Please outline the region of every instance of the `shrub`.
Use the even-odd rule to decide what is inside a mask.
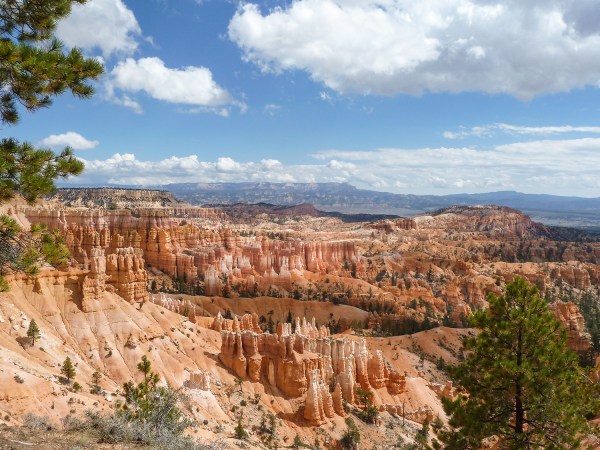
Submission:
[[[86,412],[88,425],[99,434],[100,442],[109,443],[134,442],[149,445],[156,449],[190,450],[207,448],[195,443],[191,438],[184,436],[183,432],[190,424],[177,404],[184,399],[183,395],[169,386],[158,386],[161,377],[151,371],[151,366],[147,358],[143,358],[138,368],[144,375],[144,381],[136,385],[132,382],[124,383],[124,390],[125,402],[116,404],[117,411],[111,415],[104,415],[90,411]]]
[[[376,407],[370,405],[363,410],[359,411],[357,415],[363,422],[370,424],[374,424],[379,415],[379,412]]]
[[[24,416],[23,421],[23,425],[33,430],[50,430],[53,429],[48,416],[40,416],[30,413],[29,413]]]
[[[244,428],[243,425],[243,418],[241,415],[236,426],[234,430],[234,434],[237,439],[244,440],[248,438],[248,434]]]
[[[61,419],[61,423],[64,431],[80,431],[88,429],[89,427],[85,420],[82,420],[72,416],[70,414]]]
[[[353,450],[358,448],[358,444],[360,441],[360,433],[354,422],[349,416],[345,421],[348,428],[344,433],[340,441],[341,448],[348,450]]]
[[[292,447],[292,448],[297,449],[301,448],[299,447],[304,447],[304,444],[302,440],[299,435],[296,435],[293,442]]]

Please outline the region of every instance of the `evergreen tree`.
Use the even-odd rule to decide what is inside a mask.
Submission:
[[[75,369],[71,360],[68,356],[63,363],[62,367],[61,368],[61,372],[64,376],[66,378],[67,382],[70,382],[75,377],[76,373]]]
[[[271,315],[268,316],[267,327],[267,331],[272,334],[274,333],[275,329],[275,325]]]
[[[248,434],[246,430],[244,429],[243,420],[243,415],[240,415],[239,419],[238,417],[238,422],[235,428],[234,429],[234,433],[236,438],[242,440],[244,440],[248,438]]]
[[[181,392],[172,390],[170,386],[158,386],[160,379],[159,375],[151,371],[151,362],[144,355],[137,368],[144,373],[144,381],[136,385],[130,381],[123,385],[124,390],[125,404],[118,402],[116,406],[119,415],[132,425],[138,424],[143,425],[146,432],[150,434],[150,440],[169,440],[182,435],[186,428],[190,425],[190,421],[185,418],[183,411],[179,408],[178,403],[182,398]]]
[[[40,337],[40,331],[34,319],[31,319],[27,332],[27,336],[31,339],[31,343],[34,347],[35,343],[35,339]]]
[[[10,271],[15,272],[24,272],[29,275],[35,275],[38,271],[41,263],[46,262],[55,266],[68,262],[70,255],[69,251],[64,243],[64,239],[56,229],[49,233],[45,226],[33,225],[28,233],[24,231],[13,218],[6,216],[0,216],[0,292],[8,290],[8,285],[3,275]]]
[[[421,429],[416,433],[415,438],[415,442],[417,450],[425,450],[429,448],[428,444],[429,438],[429,423],[426,419],[423,424]]]
[[[143,355],[140,362],[139,362],[137,366],[138,370],[142,372],[144,376],[144,382],[147,383],[148,381],[148,377],[151,373],[151,364],[146,355]]]
[[[359,431],[356,425],[351,417],[347,417],[345,420],[347,428],[340,440],[340,445],[343,449],[350,450],[354,450],[358,449],[358,445],[360,441],[361,436]]]
[[[0,3],[0,126],[16,124],[20,118],[19,105],[31,112],[50,105],[53,98],[69,90],[78,98],[88,98],[94,93],[90,82],[98,78],[103,72],[102,64],[94,58],[86,58],[77,47],[66,52],[63,45],[54,35],[57,23],[69,14],[73,4],[83,4],[87,0],[5,0]],[[48,149],[39,149],[26,142],[22,143],[14,139],[5,138],[0,141],[0,204],[20,193],[29,202],[54,190],[54,180],[82,173],[83,165],[68,147],[57,154]],[[65,255],[65,247],[53,245],[56,237],[49,233],[38,234],[37,238],[28,234],[4,215],[0,220],[0,291],[8,290],[8,285],[3,276],[7,271],[34,272],[45,251],[55,258]]]
[[[454,401],[444,400],[444,406],[450,418],[451,431],[440,434],[449,449],[479,449],[483,439],[493,436],[498,438],[503,449],[528,449],[535,448],[558,449],[577,449],[583,432],[587,430],[586,415],[593,411],[596,405],[592,404],[597,395],[590,392],[591,388],[578,365],[576,355],[566,347],[566,331],[539,297],[535,286],[530,286],[523,278],[518,278],[506,285],[506,293],[502,297],[488,296],[489,308],[471,315],[471,325],[479,329],[478,335],[464,341],[468,357],[461,365],[451,371],[458,385],[468,391],[469,395],[461,395]]]
[[[99,384],[102,377],[102,375],[99,371],[95,371],[92,375],[92,380],[93,384],[92,393],[98,394],[101,393],[101,389]]]
[[[89,82],[98,78],[103,72],[102,64],[94,58],[86,58],[77,47],[66,52],[63,45],[54,35],[58,21],[69,15],[73,4],[83,4],[86,0],[7,0],[0,3],[0,121],[4,124],[16,124],[19,120],[18,103],[28,111],[34,111],[50,105],[53,97],[70,90],[76,97],[87,98],[93,94],[93,88]],[[3,139],[0,143],[0,201],[6,201],[19,192],[30,201],[53,190],[55,178],[81,173],[83,164],[75,158],[69,148],[57,155],[50,150],[39,150],[26,143],[20,143],[12,139]]]

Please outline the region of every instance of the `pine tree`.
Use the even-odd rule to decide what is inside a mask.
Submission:
[[[138,370],[142,372],[144,376],[144,382],[148,382],[148,377],[151,373],[151,364],[146,355],[143,355],[140,362],[139,362],[137,366]]]
[[[28,232],[24,231],[13,218],[6,216],[0,216],[0,292],[8,290],[8,285],[2,275],[10,271],[15,272],[23,272],[29,275],[36,275],[41,264],[45,262],[55,266],[61,265],[69,260],[70,254],[65,244],[64,239],[57,230],[50,231],[44,226],[34,224]],[[0,156],[0,166],[2,161]]]
[[[185,416],[183,411],[179,408],[178,404],[183,398],[179,390],[174,390],[169,386],[159,386],[160,376],[152,371],[150,361],[144,356],[138,365],[138,369],[144,373],[145,380],[136,385],[131,381],[123,384],[125,403],[116,402],[117,415],[126,420],[135,429],[141,426],[144,431],[148,443],[161,439],[165,439],[164,443],[172,439],[181,437],[185,430],[191,423]],[[192,448],[191,444],[189,447],[177,447],[180,448]]]
[[[101,393],[101,389],[99,384],[102,377],[102,375],[99,371],[95,371],[92,375],[92,380],[93,384],[92,393],[98,394]]]
[[[35,339],[40,338],[40,331],[34,319],[31,319],[27,332],[27,336],[31,338],[31,343],[34,347],[35,343]]]
[[[479,448],[483,439],[494,436],[500,440],[502,449],[528,449],[535,448],[558,449],[577,449],[582,435],[587,429],[585,415],[595,411],[597,404],[592,404],[599,395],[590,393],[591,387],[578,365],[576,355],[566,347],[566,331],[539,297],[535,286],[530,286],[523,278],[518,278],[506,285],[506,293],[500,297],[493,295],[488,296],[489,308],[471,315],[471,325],[480,330],[477,336],[466,340],[464,346],[469,356],[461,365],[451,371],[458,386],[464,388],[470,395],[460,395],[455,401],[444,400],[444,406],[450,418],[451,431],[441,433],[447,448],[460,449]]]
[[[428,449],[429,433],[429,423],[426,419],[423,424],[421,429],[416,433],[415,438],[416,450],[423,450]]]
[[[66,378],[67,382],[70,382],[75,377],[76,373],[75,369],[71,360],[68,356],[63,363],[62,367],[61,368],[61,372],[64,376]]]
[[[69,15],[73,4],[82,4],[87,0],[7,0],[0,3],[0,105],[0,121],[4,124],[16,124],[20,119],[17,105],[21,104],[27,111],[34,111],[51,105],[53,97],[70,90],[77,98],[88,98],[94,93],[90,81],[97,79],[103,72],[102,64],[94,58],[86,58],[78,48],[66,52],[62,43],[53,35],[58,21]],[[12,198],[15,193],[21,193],[30,202],[54,189],[54,179],[80,173],[83,168],[82,163],[75,158],[69,148],[57,155],[50,150],[39,150],[27,143],[21,143],[12,139],[3,139],[0,143],[0,202]]]
[[[69,90],[78,98],[88,98],[94,93],[90,82],[97,79],[103,72],[102,64],[94,58],[86,58],[77,47],[66,52],[63,45],[54,35],[58,21],[69,15],[73,4],[83,4],[87,0],[5,0],[0,3],[0,126],[16,124],[20,118],[18,104],[30,112],[49,106],[53,98]],[[39,149],[26,142],[22,143],[14,139],[6,138],[0,140],[0,204],[21,193],[28,202],[54,191],[56,179],[81,174],[83,165],[68,147],[57,154],[48,149]],[[42,234],[44,243],[25,232],[3,215],[0,222],[0,291],[8,290],[8,285],[3,275],[8,271],[35,271],[39,262],[44,253],[39,246],[56,258],[65,254],[64,247],[53,247],[54,237],[50,234]]]

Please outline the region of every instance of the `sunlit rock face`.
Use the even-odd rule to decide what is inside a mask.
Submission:
[[[404,376],[392,370],[380,351],[369,352],[364,338],[357,342],[343,337],[333,337],[325,326],[317,327],[314,321],[296,318],[293,328],[291,323],[279,323],[276,335],[254,331],[256,317],[248,314],[239,319],[224,319],[218,315],[212,327],[221,331],[222,344],[219,360],[239,377],[254,382],[265,382],[277,388],[287,397],[295,398],[305,396],[304,418],[318,425],[335,414],[344,415],[343,402],[355,403],[355,391],[358,386],[368,390],[388,387],[391,394],[398,394],[404,391]],[[334,386],[332,393],[329,386]]]

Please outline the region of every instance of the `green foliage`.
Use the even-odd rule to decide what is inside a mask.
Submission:
[[[71,380],[75,378],[76,372],[71,359],[69,358],[71,357],[66,357],[61,368],[61,372],[64,376],[65,377],[67,382],[70,383]]]
[[[243,417],[244,416],[240,415],[238,422],[235,428],[234,429],[234,434],[237,439],[243,440],[247,439],[249,435],[248,434],[244,428],[243,423]]]
[[[277,433],[276,428],[276,419],[274,414],[270,413],[263,413],[260,424],[259,431],[262,436],[262,441],[268,445],[274,444]]]
[[[17,193],[22,194],[28,202],[33,202],[38,197],[49,194],[55,189],[54,180],[80,174],[83,170],[83,163],[74,156],[71,148],[66,148],[58,154],[49,149],[37,149],[27,142],[21,143],[13,139],[4,138],[0,142],[0,202],[11,199]]]
[[[77,97],[88,98],[94,93],[89,81],[99,78],[103,71],[102,64],[93,58],[85,58],[80,50],[76,48],[66,52],[62,43],[55,38],[53,34],[59,21],[70,14],[73,3],[83,4],[85,0],[7,0],[0,3],[0,86],[2,93],[0,100],[0,117],[3,123],[13,124],[19,121],[18,102],[30,112],[51,105],[51,97],[62,94],[68,89]]]
[[[74,382],[72,386],[72,388],[74,392],[78,392],[82,390],[82,386],[77,382]]]
[[[426,419],[423,424],[421,429],[416,433],[414,441],[415,441],[416,449],[421,450],[425,450],[429,448],[428,444],[429,436],[429,423]]]
[[[579,299],[568,298],[567,300],[575,301],[579,306],[581,313],[585,319],[586,329],[590,334],[594,350],[595,350],[596,354],[600,353],[600,299],[598,293],[586,292],[581,295]]]
[[[369,389],[365,389],[360,386],[356,387],[355,392],[356,398],[358,403],[364,407],[366,407],[372,403],[373,393]]]
[[[124,384],[124,392],[125,402],[117,405],[119,416],[134,427],[145,427],[153,438],[160,440],[170,439],[174,436],[181,436],[190,423],[185,417],[178,404],[181,398],[181,394],[167,386],[159,386],[160,377],[151,371],[151,364],[144,354],[137,368],[144,374],[144,381],[136,385],[131,381]]]
[[[470,319],[473,326],[480,330],[477,336],[466,340],[464,345],[469,357],[451,372],[457,384],[468,391],[470,396],[461,395],[454,401],[444,400],[444,407],[450,418],[451,431],[441,431],[440,436],[448,448],[456,449],[479,448],[483,439],[496,435],[505,449],[543,448],[550,449],[577,449],[582,435],[588,428],[585,416],[596,410],[597,393],[591,393],[592,386],[583,375],[577,363],[577,356],[566,347],[566,332],[538,295],[536,287],[529,285],[522,277],[506,285],[504,297],[488,296],[489,308],[475,313]]]
[[[293,449],[298,449],[305,446],[302,440],[299,435],[295,435],[294,440],[292,446]]]
[[[101,373],[97,371],[95,371],[92,375],[92,380],[93,386],[91,390],[92,395],[93,394],[101,394],[102,390],[99,384],[102,377]]]
[[[357,416],[364,422],[370,424],[374,424],[379,416],[379,412],[377,408],[373,405],[369,405],[362,410],[358,412]]]
[[[90,82],[97,79],[103,72],[102,64],[94,58],[85,58],[79,49],[75,48],[67,52],[53,34],[58,22],[69,14],[73,4],[85,4],[85,0],[8,0],[0,2],[0,123],[9,125],[17,123],[19,119],[18,105],[23,106],[28,112],[51,105],[52,98],[69,90],[77,97],[85,98],[94,94]],[[56,179],[81,174],[83,165],[68,147],[57,154],[48,149],[37,149],[27,142],[21,143],[14,139],[5,138],[0,141],[0,204],[21,193],[28,202],[54,191]],[[11,218],[1,217],[0,222],[0,291],[8,291],[8,284],[4,276],[7,271],[24,272],[31,275],[37,272],[39,264],[44,259],[52,265],[56,265],[68,258],[68,252],[57,234],[38,230],[31,233],[24,232]]]
[[[35,340],[39,338],[40,338],[40,331],[38,326],[34,319],[31,319],[27,332],[27,336],[32,339],[31,340],[31,344],[35,346]]]
[[[138,363],[137,367],[139,371],[143,373],[144,377],[144,382],[147,382],[148,380],[149,375],[151,375],[151,364],[146,355],[143,355],[140,362]]]
[[[439,431],[443,429],[444,425],[444,423],[442,419],[438,415],[434,420],[432,424],[433,429],[438,433]]]
[[[379,416],[379,412],[377,408],[373,405],[373,393],[371,390],[365,389],[359,386],[355,390],[357,402],[364,408],[358,412],[357,416],[365,423],[374,424]]]
[[[6,292],[8,291],[10,287],[7,280],[1,275],[0,276],[0,293],[2,292]]]
[[[102,64],[94,58],[86,58],[77,47],[66,52],[62,43],[53,36],[58,21],[70,14],[72,4],[85,2],[85,0],[8,0],[0,3],[0,121],[4,124],[16,124],[19,120],[18,103],[30,112],[50,105],[54,96],[60,95],[69,90],[78,98],[88,98],[94,93],[90,82],[97,79],[103,72]],[[20,143],[13,139],[3,139],[0,143],[0,202],[5,201],[20,193],[29,201],[34,201],[37,197],[50,193],[54,188],[54,179],[82,173],[83,164],[73,156],[72,150],[68,147],[58,154],[46,149],[36,149],[28,143]]]
[[[358,444],[361,438],[360,433],[353,420],[348,416],[345,420],[347,427],[347,429],[342,436],[340,440],[340,444],[343,449],[349,450],[353,450],[358,449]]]
[[[25,232],[10,216],[0,216],[0,291],[8,291],[8,284],[2,276],[8,272],[24,272],[29,275],[36,275],[43,262],[56,266],[66,263],[71,255],[62,238],[57,230],[48,231],[45,226],[33,225],[29,232]]]

